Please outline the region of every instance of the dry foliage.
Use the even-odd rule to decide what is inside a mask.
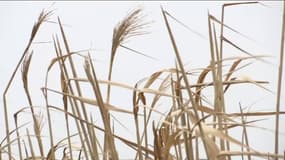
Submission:
[[[206,156],[209,160],[229,160],[234,156],[251,159],[257,157],[268,159],[283,159],[284,155],[278,153],[279,115],[285,114],[280,108],[280,91],[283,64],[284,24],[283,20],[280,60],[277,101],[276,111],[266,112],[243,112],[242,108],[239,113],[227,113],[224,101],[224,96],[232,85],[250,83],[265,89],[266,81],[258,80],[239,80],[234,77],[236,71],[241,70],[249,65],[239,66],[245,61],[252,59],[263,61],[264,56],[256,56],[244,50],[223,35],[223,29],[226,28],[241,35],[245,36],[224,23],[224,8],[230,6],[256,4],[258,2],[236,3],[225,4],[223,7],[221,20],[209,14],[208,18],[209,36],[211,63],[200,72],[196,84],[191,84],[189,80],[191,76],[184,68],[171,26],[167,19],[171,18],[190,30],[192,30],[168,12],[161,8],[162,15],[173,47],[177,62],[175,67],[158,71],[154,73],[147,78],[134,84],[126,84],[112,81],[112,71],[117,49],[121,47],[128,49],[136,53],[142,54],[123,45],[130,39],[146,33],[145,28],[149,23],[144,22],[141,8],[135,9],[114,27],[107,81],[98,79],[92,60],[89,54],[82,55],[71,51],[60,18],[58,18],[61,40],[55,35],[53,39],[54,48],[56,57],[51,60],[47,70],[45,84],[42,88],[43,95],[45,99],[45,106],[46,114],[42,115],[36,112],[29,90],[28,79],[29,66],[32,59],[32,43],[42,24],[46,22],[53,12],[42,11],[32,30],[30,40],[9,81],[3,94],[6,131],[6,136],[0,144],[0,159],[42,159],[52,160],[59,159],[93,159],[120,159],[120,154],[117,150],[116,140],[120,141],[137,153],[135,159],[153,159],[166,160],[199,159]],[[269,116],[267,115],[276,115],[275,146],[275,153],[263,153],[252,148],[249,142],[247,132],[247,127],[257,127],[252,124],[256,121],[247,121],[247,117]],[[29,103],[29,107],[22,108],[14,115],[15,127],[12,131],[9,126],[6,95],[17,72],[22,64],[22,77],[25,94]],[[113,111],[125,114],[134,120],[136,142],[123,135],[117,135],[112,127],[112,121],[117,119],[111,115]],[[127,110],[111,104],[110,95],[112,86],[120,87],[133,92],[133,99],[125,100],[133,103],[133,110]],[[248,56],[229,59],[223,58],[223,43],[224,41]],[[56,64],[59,68],[60,82],[61,88],[53,89],[48,86],[48,77],[50,71]],[[63,113],[66,127],[56,131],[53,126],[51,109]],[[42,116],[47,117],[49,134],[49,146],[44,146],[41,131],[43,126],[42,121]],[[90,105],[98,108],[103,126],[95,123],[91,115],[86,108]],[[33,131],[28,124],[21,124],[18,117],[19,113],[31,111]],[[85,61],[84,65],[85,77],[78,77],[78,70],[73,59],[83,57]],[[163,98],[171,99],[167,113],[162,113],[157,109],[158,101]],[[204,97],[203,92],[206,87],[212,87],[214,92],[213,106],[209,105]],[[82,94],[82,83],[88,83],[94,94],[94,98],[86,97]],[[240,128],[243,137],[240,141],[228,133],[231,128]],[[47,98],[51,94],[62,96],[62,106],[54,106],[52,99]],[[53,136],[62,131],[66,132],[66,138],[56,142]],[[161,120],[150,122],[153,111],[161,115]],[[101,91],[100,85],[107,85],[106,101]],[[220,41],[218,41],[215,26],[220,25]],[[225,72],[224,63],[231,62],[231,67]],[[240,146],[241,150],[231,150],[232,145]],[[98,139],[98,131],[103,133],[103,139]],[[212,76],[212,81],[206,82],[206,76]],[[72,132],[70,128],[76,128],[76,133]],[[12,149],[13,145],[17,146],[17,150]],[[80,140],[75,145],[75,138]],[[22,132],[22,128],[26,128],[26,132]],[[37,142],[36,146],[33,142],[34,138]],[[152,86],[159,84],[157,89]],[[71,127],[71,122],[76,125]],[[199,145],[200,140],[204,145]],[[147,57],[153,58],[147,55],[141,54]],[[195,33],[201,37],[206,38],[199,34]]]

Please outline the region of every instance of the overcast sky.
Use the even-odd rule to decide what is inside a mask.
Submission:
[[[56,2],[50,9],[55,9],[51,21],[56,22],[58,15],[64,25],[72,51],[93,49],[90,53],[95,60],[96,68],[100,79],[106,79],[113,30],[114,26],[132,9],[137,6],[144,7],[145,20],[153,22],[145,29],[149,34],[133,39],[125,45],[156,58],[155,60],[138,55],[122,48],[118,49],[118,55],[114,67],[113,80],[133,85],[139,80],[146,77],[159,70],[174,67],[175,57],[160,10],[160,4],[167,11],[203,37],[199,36],[175,21],[170,20],[186,69],[202,68],[208,66],[210,59],[207,19],[208,12],[220,19],[222,1],[214,2],[140,2]],[[277,76],[279,58],[282,6],[282,2],[263,2],[264,5],[259,4],[230,7],[226,9],[225,18],[225,23],[248,37],[247,38],[226,29],[224,35],[247,51],[256,55],[267,55],[272,57],[266,59],[268,63],[260,62],[255,62],[243,71],[235,73],[238,78],[246,77],[256,80],[265,80],[271,83],[265,86],[274,93],[271,93],[252,85],[234,87],[227,97],[227,104],[230,111],[239,111],[238,105],[239,101],[246,107],[251,107],[249,111],[274,111],[276,98]],[[0,49],[1,53],[0,64],[0,93],[2,94],[7,83],[16,65],[28,42],[32,27],[42,9],[50,6],[53,2],[4,2],[0,1]],[[30,77],[30,84],[32,95],[37,105],[44,105],[40,89],[44,84],[44,78],[48,64],[55,55],[52,43],[33,45],[34,54],[31,66]],[[11,90],[8,95],[9,110],[10,116],[21,107],[28,106],[22,87],[20,72],[18,72],[15,83],[12,84]],[[274,132],[259,129],[250,130],[249,134],[253,135],[253,146],[262,151],[273,152],[274,140]],[[45,23],[36,38],[36,42],[47,42],[52,41],[52,36],[60,33],[57,23]],[[126,92],[114,90],[111,101],[120,106],[128,106],[132,101],[126,102],[115,94],[121,95]],[[245,55],[225,44],[225,57]],[[272,116],[256,125],[273,130],[274,117]],[[4,137],[3,101],[1,97],[0,124],[1,131],[0,140]],[[280,153],[283,153],[285,146],[284,134],[280,136]],[[50,85],[59,88],[59,81],[51,80]],[[280,109],[284,110],[284,92]],[[285,132],[284,122],[281,122],[281,132]],[[120,118],[121,122],[128,123],[128,118]],[[58,72],[54,71],[53,75],[58,76]],[[79,61],[79,67],[84,65]]]

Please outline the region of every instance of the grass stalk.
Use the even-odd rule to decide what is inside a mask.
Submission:
[[[31,154],[31,158],[34,159],[35,159],[36,156],[35,155],[33,147],[32,142],[28,129],[26,129],[26,133],[28,138],[29,146]]]
[[[32,115],[33,121],[34,123],[33,128],[34,126],[34,130],[38,144],[39,149],[40,151],[41,157],[44,157],[44,150],[42,142],[41,135],[40,124],[36,116],[33,105],[32,99],[30,95],[28,84],[28,73],[31,60],[33,52],[30,54],[26,54],[26,55],[23,61],[22,68],[22,77],[24,88],[28,101]]]
[[[12,83],[19,68],[29,50],[36,35],[42,23],[48,20],[49,16],[53,13],[51,12],[46,12],[43,10],[38,18],[38,20],[33,27],[29,41],[23,53],[14,70],[3,93],[4,112],[5,124],[7,140],[7,144],[11,144],[10,143],[9,126],[7,103],[6,95]],[[11,160],[12,159],[11,154],[11,149],[10,145],[8,145],[8,150],[9,160]]]
[[[92,153],[90,154],[93,154],[94,160],[99,160],[99,154],[97,144],[97,138],[95,133],[95,129],[90,125],[88,125],[89,129],[92,131],[92,135],[90,135],[90,137],[92,145]],[[93,120],[91,115],[90,114],[91,123],[93,123]]]
[[[66,36],[61,22],[59,17],[58,16],[58,21],[62,37],[64,42],[65,48],[67,53],[70,66],[72,72],[72,76],[75,78],[79,77],[77,75],[76,69],[71,54],[71,53]],[[88,129],[88,126],[81,125],[87,143],[87,147],[88,146],[90,150],[91,148],[91,144],[88,134],[91,135],[92,133],[93,132]],[[82,110],[84,118],[88,121],[88,116],[85,108],[86,108],[84,103],[81,100],[80,103]],[[81,88],[79,82],[75,81],[76,90],[78,95],[81,96],[82,96],[82,93]],[[76,103],[77,104],[76,101],[75,100],[75,105]],[[78,112],[79,114],[79,110],[78,108]],[[74,91],[73,93],[75,93]],[[76,106],[77,109],[77,105]]]
[[[71,160],[73,160],[73,156],[72,152],[73,152],[71,143],[70,132],[68,115],[66,113],[65,115],[66,131],[67,132],[68,144],[70,159]],[[63,72],[61,72],[61,76],[62,92],[64,93],[68,93],[68,87],[66,83],[67,83],[67,81]],[[63,95],[64,110],[68,111],[68,100],[67,96]]]
[[[178,72],[178,68],[176,64],[176,66],[177,70],[176,75],[177,80],[175,88],[176,93],[174,94],[178,96],[177,97],[176,101],[178,106],[178,109],[182,109],[182,113],[180,121],[183,126],[186,126],[186,117],[184,109],[185,108],[183,104],[183,99],[181,89],[179,89],[181,85],[181,77],[180,79]],[[194,158],[193,153],[192,142],[191,135],[187,134],[189,133],[184,132],[183,135],[184,143],[185,147],[185,151],[187,160],[195,159]]]
[[[281,92],[282,84],[282,80],[283,66],[284,48],[285,24],[285,2],[283,2],[283,10],[282,23],[281,40],[280,51],[280,55],[279,60],[280,60],[279,64],[278,77],[277,94],[276,99],[276,110],[275,127],[275,144],[274,153],[277,154],[278,154],[279,148],[279,121],[280,103]],[[277,158],[275,158],[275,160],[279,159]]]
[[[140,140],[139,125],[138,120],[139,104],[141,98],[140,94],[143,92],[138,93],[135,91],[133,91],[133,112],[135,123],[136,131],[136,135],[138,147],[137,154],[139,158],[139,160],[143,160],[143,158],[141,150],[141,143],[142,141]],[[134,88],[137,88],[137,84],[136,84]],[[145,101],[143,101],[143,102],[145,106]],[[146,131],[146,128],[145,129]]]
[[[246,123],[244,119],[243,112],[240,104],[239,103],[240,111],[242,116],[241,117],[243,130],[242,135],[242,142],[245,138],[245,142],[246,146],[250,147],[249,146],[249,143],[247,131],[246,127]],[[251,155],[248,155],[248,160],[251,160]],[[247,148],[247,151],[250,152],[249,148]],[[242,145],[242,151],[243,153],[243,148],[244,148]],[[242,144],[244,144],[243,141]]]
[[[182,76],[185,84],[187,88],[187,92],[193,107],[193,110],[195,115],[198,120],[200,119],[199,116],[197,109],[197,106],[195,102],[191,91],[189,86],[190,86],[188,79],[185,73],[184,67],[182,61],[180,57],[179,52],[177,47],[173,36],[171,30],[165,13],[164,12],[163,8],[161,8],[162,13],[164,18],[167,29],[174,49],[177,61],[178,61],[179,67],[180,68],[182,72]],[[198,123],[199,131],[200,129],[202,139],[204,146],[208,159],[213,159],[213,157],[211,157],[210,153],[209,153],[207,145],[205,141],[205,136],[203,130],[203,129],[200,123]]]
[[[84,66],[86,74],[91,84],[95,95],[98,102],[98,104],[102,118],[105,129],[105,134],[107,141],[108,146],[107,148],[107,152],[105,149],[107,156],[104,158],[118,160],[118,156],[115,145],[114,140],[114,136],[113,138],[110,124],[110,120],[108,115],[108,111],[105,106],[103,100],[98,82],[94,69],[90,56],[89,54],[88,60],[87,58],[85,61],[85,66]]]
[[[89,158],[85,144],[85,142],[83,137],[85,134],[86,136],[86,131],[82,122],[74,121],[76,122],[76,126],[80,134],[79,133],[80,140],[82,144],[84,154],[87,160],[89,159]],[[69,100],[73,114],[78,115],[81,119],[82,117],[78,108],[78,104],[75,99],[74,101],[73,99],[69,98]],[[64,75],[65,77],[65,79],[69,79],[68,71],[63,59],[61,58],[58,62],[60,70]],[[54,39],[54,45],[57,56],[58,57],[63,57],[62,51],[60,45],[60,44],[57,36],[56,38],[56,42],[57,42],[56,44]],[[74,92],[72,87],[70,83],[68,83],[68,89],[67,91],[74,95]],[[89,141],[87,141],[87,145],[90,149]],[[81,130],[82,128],[83,133],[83,135],[81,134]],[[70,54],[69,56],[71,56]],[[80,126],[79,124],[80,122]],[[83,127],[81,128],[79,127]]]
[[[19,156],[20,160],[24,159],[23,158],[22,153],[21,143],[20,140],[21,142],[19,130],[17,129],[16,132],[17,138],[17,142],[18,146]],[[16,116],[19,114],[15,113],[17,114],[14,114],[14,118],[15,126],[17,128],[20,128],[18,126],[18,120],[17,122],[18,117]]]
[[[172,75],[171,76],[171,91],[172,95],[175,95],[176,92],[178,92],[178,87],[179,89],[178,84],[181,84],[180,83],[174,81]],[[181,144],[179,142],[176,146],[177,154],[176,152],[177,158],[178,160],[182,160],[183,159],[182,154]],[[180,108],[176,105],[176,100],[173,96],[172,99],[173,109],[176,110]],[[174,118],[175,124],[178,125],[178,123],[179,123],[177,119],[179,118],[175,117]],[[185,141],[186,144],[186,139],[184,139]],[[178,72],[176,75],[178,76]],[[188,159],[188,155],[186,155],[187,157]],[[177,99],[180,98],[179,96]],[[184,137],[186,136],[184,135],[183,135]],[[186,151],[188,149],[187,147]],[[193,149],[192,150],[193,152]],[[193,154],[192,155],[193,157]]]
[[[147,112],[145,107],[143,108],[144,114],[143,113],[144,123],[144,131],[145,139],[144,137],[145,143],[146,150],[149,150],[148,149],[148,139],[147,124]],[[145,156],[145,158],[149,158],[149,155],[147,151],[146,151]]]
[[[211,53],[211,61],[212,65],[211,66],[214,84],[214,107],[217,112],[224,112],[225,108],[224,107],[224,98],[222,80],[222,62],[220,58],[219,50],[218,50],[216,34],[215,28],[214,24],[210,25],[210,22],[209,23],[209,33]],[[217,116],[218,124],[218,128],[221,132],[223,127],[223,125],[222,124],[223,120],[221,116],[219,115]],[[225,150],[225,143],[223,139],[220,139],[220,147],[222,151]],[[212,28],[211,26],[213,26],[213,33],[211,32]],[[209,15],[208,17],[209,21],[210,21],[210,17]],[[214,36],[215,37],[212,37],[212,33]],[[217,65],[217,66],[215,65],[216,63]]]

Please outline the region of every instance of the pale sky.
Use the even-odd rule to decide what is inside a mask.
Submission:
[[[220,19],[222,1],[212,2],[165,2],[161,1],[153,2],[89,2],[56,2],[50,9],[55,9],[51,21],[56,22],[58,15],[64,25],[70,46],[73,51],[89,49],[94,49],[90,52],[95,61],[96,71],[100,79],[107,79],[112,36],[114,26],[132,9],[138,5],[144,7],[145,21],[153,21],[145,30],[151,33],[130,40],[127,46],[156,58],[158,60],[153,60],[120,48],[117,55],[113,71],[113,80],[131,85],[159,70],[174,67],[175,57],[163,19],[160,9],[160,5],[171,14],[195,31],[206,37],[201,38],[173,20],[170,20],[186,70],[207,67],[210,61],[207,19],[208,12]],[[272,57],[266,59],[267,63],[256,61],[245,69],[236,73],[237,77],[249,77],[255,80],[265,80],[271,83],[264,86],[273,91],[273,94],[253,85],[239,85],[232,87],[230,92],[226,96],[226,103],[228,111],[239,112],[239,102],[245,107],[250,107],[249,111],[274,111],[276,102],[277,73],[279,60],[280,40],[282,12],[282,2],[263,2],[263,4],[245,5],[227,8],[225,14],[225,23],[253,40],[247,39],[229,30],[225,30],[225,36],[249,52],[256,55],[267,55]],[[0,51],[2,52],[0,60],[0,93],[2,94],[13,71],[28,42],[32,27],[42,9],[50,6],[53,2],[4,2],[0,1]],[[41,106],[45,103],[40,89],[44,84],[44,80],[47,67],[51,60],[55,55],[52,42],[45,44],[34,44],[32,48],[34,52],[30,73],[30,86],[35,105]],[[19,71],[8,95],[8,99],[11,129],[13,124],[12,114],[28,104],[22,86],[21,75]],[[252,147],[261,151],[274,152],[274,132],[260,129],[249,129],[249,136],[252,136],[251,141]],[[52,41],[52,36],[60,33],[58,25],[51,23],[45,23],[34,41],[41,42]],[[131,92],[113,89],[111,99],[114,104],[128,109],[131,102]],[[263,127],[273,130],[275,117],[271,116],[255,125]],[[280,153],[282,154],[285,148],[284,125],[285,118],[281,116]],[[226,44],[224,50],[225,57],[246,55],[234,49]],[[4,139],[4,126],[3,101],[1,97],[0,122],[0,140]],[[60,87],[58,79],[50,79],[50,86],[56,88]],[[126,148],[122,148],[122,158],[130,158]],[[129,118],[124,117],[118,117],[124,124],[128,125]],[[50,77],[59,77],[58,71],[54,69]],[[281,110],[285,110],[283,92],[281,100]],[[118,129],[117,133],[126,134],[131,137],[131,133]],[[83,61],[78,61],[78,66],[83,69]],[[63,115],[55,112],[55,115],[61,116]],[[127,102],[124,97],[130,97]]]

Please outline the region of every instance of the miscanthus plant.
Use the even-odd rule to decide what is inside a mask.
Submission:
[[[225,28],[233,32],[240,33],[224,23],[224,9],[229,6],[257,4],[259,2],[241,2],[239,3],[227,3],[222,6],[222,16],[219,18],[208,13],[208,42],[210,46],[210,54],[211,60],[208,66],[196,72],[196,82],[192,83],[193,73],[185,69],[184,63],[169,21],[171,19],[186,27],[181,21],[162,8],[161,13],[170,41],[176,58],[175,65],[169,68],[160,70],[133,84],[128,84],[112,81],[112,72],[118,48],[122,47],[131,51],[149,58],[153,57],[124,46],[131,39],[147,33],[147,28],[151,23],[146,22],[141,7],[133,10],[114,26],[109,65],[107,79],[98,77],[93,60],[88,51],[75,52],[70,49],[69,42],[65,34],[64,26],[59,17],[55,23],[59,26],[59,34],[53,36],[54,57],[49,62],[48,68],[41,72],[46,72],[45,85],[41,88],[45,106],[36,107],[30,94],[29,85],[29,74],[30,64],[33,59],[33,42],[38,32],[45,23],[50,22],[50,18],[54,16],[54,12],[43,10],[33,27],[28,44],[15,68],[3,94],[5,126],[6,135],[0,144],[0,160],[11,159],[43,159],[52,160],[59,159],[70,160],[85,159],[89,160],[106,159],[116,160],[121,158],[118,149],[123,144],[136,153],[133,159],[146,160],[154,159],[165,160],[196,160],[204,158],[211,160],[229,160],[235,157],[239,159],[284,159],[284,155],[278,153],[279,139],[279,115],[284,114],[280,109],[280,98],[282,79],[284,32],[284,20],[282,26],[279,75],[276,102],[276,109],[269,112],[244,112],[241,105],[239,113],[227,113],[224,95],[231,91],[231,85],[249,83],[257,86],[267,91],[264,86],[268,81],[247,79],[240,80],[235,77],[235,72],[249,66],[242,63],[249,60],[263,61],[266,56],[250,54],[223,34]],[[275,126],[275,153],[261,152],[251,147],[247,131],[248,127],[255,127],[254,122],[258,121],[259,116],[270,116],[276,116]],[[12,115],[8,115],[9,105],[6,96],[17,74],[21,74],[22,81],[16,81],[23,84],[24,92],[30,106],[21,108]],[[135,127],[135,141],[114,131],[113,120],[119,120],[113,115],[114,111],[125,115],[130,118]],[[112,87],[118,87],[132,92],[134,98],[128,99],[121,95],[117,96],[133,105],[129,111],[113,104],[116,99],[111,97]],[[223,47],[225,43],[244,53],[245,56],[224,58]],[[58,73],[60,81],[60,88],[49,87],[50,71],[55,68]],[[52,119],[55,111],[61,113],[65,128],[55,129],[55,123]],[[166,107],[169,111],[163,112],[156,108],[162,98],[167,98],[169,103]],[[29,112],[31,116],[31,122],[22,124],[19,115],[24,112]],[[242,134],[242,138],[236,138],[228,131],[237,127]],[[94,113],[86,108],[90,106],[96,106],[98,121],[94,121]],[[93,97],[85,96],[83,84],[92,91]],[[206,97],[203,92],[208,88],[212,88],[212,97]],[[60,106],[49,95],[59,96],[62,102]],[[67,135],[60,140],[56,140],[54,136],[59,133]],[[82,69],[77,66],[77,59],[83,60]],[[153,113],[157,113],[160,117],[153,121]],[[42,128],[47,128],[48,131],[43,138]],[[247,117],[256,117],[257,120],[247,120]],[[7,121],[12,116],[15,122]],[[238,150],[232,148],[233,145],[238,146]],[[44,119],[48,120],[46,124],[42,123]],[[11,128],[11,123],[14,123],[15,128]],[[84,74],[78,74],[83,69]],[[226,68],[226,64],[231,66]],[[106,92],[101,91],[106,88]]]

